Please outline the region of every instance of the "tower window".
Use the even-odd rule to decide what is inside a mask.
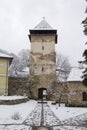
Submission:
[[[42,46],[42,50],[44,50],[44,46]]]
[[[42,67],[42,73],[44,71],[44,67]]]

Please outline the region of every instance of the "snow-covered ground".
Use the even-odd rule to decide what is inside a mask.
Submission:
[[[25,119],[35,107],[37,102],[33,100],[29,100],[31,101],[25,103],[14,105],[0,105],[0,124],[6,124],[19,123],[23,122]],[[18,118],[20,119],[16,120],[11,117],[16,116],[15,115],[20,117]]]
[[[61,104],[61,107],[58,107],[58,103],[57,105],[52,105],[50,101],[49,103],[48,103],[50,107],[57,117],[62,121],[66,119],[67,119],[77,116],[81,115],[85,113],[87,113],[87,108],[75,107],[65,107],[64,104]]]
[[[6,96],[2,95],[1,97],[0,95],[0,100],[13,100],[26,98],[28,97],[20,96]]]
[[[39,124],[38,126],[40,125],[41,121],[41,104],[37,103],[37,101],[32,100],[28,101],[28,102],[15,105],[0,105],[0,130],[9,130],[13,129],[14,130],[18,130],[25,129],[32,130],[32,126],[36,124],[36,125]],[[52,105],[51,102],[48,102],[48,104],[44,104],[43,111],[44,109],[44,125],[48,126],[53,128],[53,130],[85,130],[87,129],[84,124],[87,119],[87,108],[65,107],[62,103],[60,108],[58,105]],[[15,117],[20,117],[16,119]]]

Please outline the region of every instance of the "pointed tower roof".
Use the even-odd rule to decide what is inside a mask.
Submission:
[[[34,29],[37,30],[53,30],[51,26],[49,25],[45,19],[44,17],[43,19],[37,26],[36,25]]]
[[[46,21],[44,17],[43,20],[37,25],[32,29],[29,30],[30,33],[29,38],[31,42],[31,36],[34,35],[54,35],[55,37],[55,43],[57,43],[57,30],[52,28]]]

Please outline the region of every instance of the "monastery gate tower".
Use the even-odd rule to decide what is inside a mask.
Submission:
[[[32,94],[35,99],[42,99],[43,92],[47,91],[47,90],[50,84],[51,85],[56,79],[56,60],[55,45],[57,42],[57,30],[52,28],[46,21],[44,18],[34,29],[30,29],[29,31],[30,33],[29,37],[31,45],[30,58],[30,77],[33,77],[34,81],[34,83],[31,88],[32,88]]]

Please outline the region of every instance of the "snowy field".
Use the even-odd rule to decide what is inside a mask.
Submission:
[[[18,123],[22,123],[25,119],[35,107],[37,102],[32,100],[30,101],[25,103],[14,105],[0,105],[0,124],[9,124]],[[15,116],[19,117],[19,119],[15,119]]]
[[[36,122],[36,124],[40,124],[41,116],[41,104],[38,104],[37,101],[32,100],[28,101],[28,102],[15,105],[0,105],[0,130],[32,130],[33,122],[32,120],[34,120],[34,126]],[[51,102],[48,102],[47,105],[45,103],[44,107],[44,124],[52,127],[53,129],[54,130],[87,130],[87,129],[84,124],[84,121],[87,121],[87,108],[65,107],[64,104],[61,104],[61,107],[58,107],[58,103],[57,105],[52,105]],[[76,126],[73,125],[75,124]]]
[[[58,103],[57,105],[51,105],[51,102],[48,103],[50,107],[57,117],[62,121],[69,118],[75,117],[81,115],[85,113],[87,113],[87,108],[75,107],[65,107],[65,105],[63,104],[61,104],[61,107],[58,107]]]

